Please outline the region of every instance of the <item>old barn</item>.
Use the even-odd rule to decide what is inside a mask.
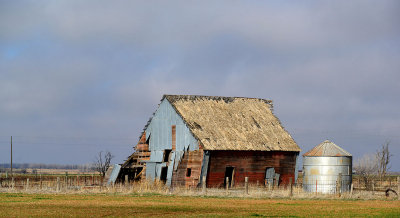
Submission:
[[[207,187],[219,187],[225,185],[225,178],[228,177],[230,185],[233,186],[244,183],[245,177],[249,177],[249,182],[262,184],[266,181],[270,181],[274,178],[278,178],[279,184],[284,184],[297,177],[296,165],[300,149],[289,133],[284,129],[279,120],[273,113],[272,101],[254,98],[231,97],[198,96],[192,95],[164,95],[158,108],[148,122],[141,135],[138,143],[134,148],[134,152],[122,165],[121,175],[129,175],[129,180],[136,179],[161,180],[169,186],[200,186],[205,175]]]

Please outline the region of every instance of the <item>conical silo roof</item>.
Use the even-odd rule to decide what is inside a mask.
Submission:
[[[351,154],[332,142],[328,140],[325,140],[325,141],[315,147],[309,151],[304,154],[303,155],[303,156],[307,156],[328,157],[333,157],[348,156],[352,156]]]

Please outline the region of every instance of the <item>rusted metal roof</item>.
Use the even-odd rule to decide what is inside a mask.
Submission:
[[[326,156],[330,157],[347,156],[352,156],[351,154],[332,142],[328,140],[325,140],[325,141],[315,147],[309,151],[302,155],[305,156]]]

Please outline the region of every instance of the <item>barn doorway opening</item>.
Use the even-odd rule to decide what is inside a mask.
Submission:
[[[162,167],[161,171],[160,180],[161,181],[164,183],[166,183],[167,179],[167,177],[168,167]]]
[[[275,169],[271,167],[267,167],[265,173],[265,184],[266,182],[265,186],[273,186],[274,179],[275,175]]]
[[[226,178],[230,179],[229,180],[229,187],[233,187],[234,183],[234,178],[235,168],[230,166],[226,167],[226,168],[224,180],[224,186],[225,188],[227,184],[226,183]]]

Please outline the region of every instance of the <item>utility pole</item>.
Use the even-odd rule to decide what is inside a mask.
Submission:
[[[12,135],[11,137],[11,177],[13,177],[13,170],[12,157]]]

